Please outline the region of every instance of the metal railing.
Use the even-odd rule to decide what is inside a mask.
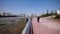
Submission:
[[[30,19],[29,19],[23,31],[22,30],[22,34],[30,34],[31,33],[30,30],[32,27],[31,28],[32,24]]]

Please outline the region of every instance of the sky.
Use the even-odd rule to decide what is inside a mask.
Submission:
[[[19,14],[23,13],[28,14],[39,14],[39,15],[46,12],[47,8],[48,9],[50,13],[51,10],[56,10],[60,9],[60,0],[0,0],[0,12],[4,12],[8,13]]]

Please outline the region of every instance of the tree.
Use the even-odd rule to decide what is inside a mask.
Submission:
[[[6,13],[4,11],[3,15],[4,17]]]

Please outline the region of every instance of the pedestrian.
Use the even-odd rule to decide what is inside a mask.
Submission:
[[[40,17],[38,15],[37,20],[39,22]]]
[[[26,18],[26,22],[28,22],[28,18]]]

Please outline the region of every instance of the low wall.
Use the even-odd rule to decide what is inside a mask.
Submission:
[[[32,26],[30,18],[26,25],[23,31],[22,30],[22,34],[30,34],[31,32],[30,31],[32,31],[31,27]],[[31,29],[31,30],[30,30],[30,29]]]

